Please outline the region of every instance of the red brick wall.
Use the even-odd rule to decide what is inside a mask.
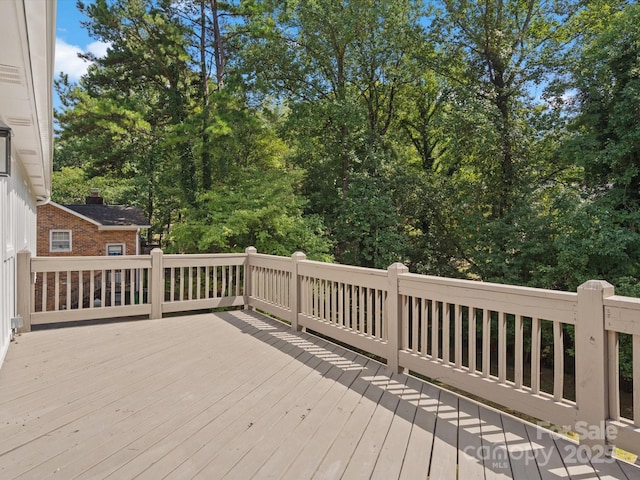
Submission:
[[[84,220],[77,216],[50,204],[37,207],[37,256],[83,256],[106,255],[106,244],[111,243],[125,243],[125,255],[136,255],[136,230],[115,230],[100,231],[96,225]],[[72,252],[50,252],[50,230],[72,230]]]

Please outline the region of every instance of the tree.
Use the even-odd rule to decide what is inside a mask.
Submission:
[[[490,136],[495,147],[480,162],[480,168],[487,180],[491,198],[491,216],[498,218],[507,214],[518,192],[519,180],[526,178],[528,157],[522,141],[529,136],[523,130],[530,105],[529,90],[548,81],[553,71],[549,51],[560,52],[565,39],[562,24],[571,12],[570,3],[542,0],[501,0],[486,2],[459,0],[443,0],[443,13],[434,22],[434,33],[439,37],[444,60],[438,67],[442,74],[452,79],[461,86],[466,101],[473,98],[480,102],[487,125],[493,130],[482,132],[485,137]]]
[[[165,150],[172,146],[172,156],[176,159],[180,169],[179,177],[183,195],[188,202],[193,203],[197,192],[196,167],[194,158],[191,126],[188,121],[190,113],[190,97],[194,94],[190,87],[194,76],[189,66],[190,57],[187,51],[187,31],[174,14],[170,1],[135,0],[98,0],[92,4],[78,3],[80,9],[89,19],[85,25],[92,36],[111,44],[105,58],[95,59],[95,66],[83,80],[83,86],[91,97],[98,100],[109,95],[113,105],[120,107],[130,101],[139,102],[134,112],[139,112],[141,96],[150,103],[144,111],[152,118],[147,117],[148,124],[162,129],[162,140],[166,140]]]
[[[201,252],[242,252],[249,245],[255,246],[259,252],[287,256],[298,250],[304,251],[311,259],[330,260],[330,243],[323,233],[323,228],[319,217],[303,217],[303,200],[296,195],[294,189],[296,177],[277,169],[261,170],[247,170],[236,182],[218,186],[200,196],[197,205],[189,216],[190,222],[176,224],[172,230],[172,244],[177,251],[186,253]]]
[[[590,3],[571,27],[581,30],[577,47],[566,61],[569,77],[560,90],[573,115],[570,125],[571,136],[563,145],[563,153],[570,161],[584,169],[584,178],[580,185],[580,202],[567,212],[566,228],[557,241],[561,260],[557,266],[569,280],[568,287],[572,288],[589,278],[602,278],[622,287],[618,293],[637,295],[640,258],[640,142],[640,6],[616,1],[603,1]],[[605,23],[602,12],[607,12]]]
[[[253,35],[247,42],[245,52],[245,69],[254,86],[282,101],[286,108],[285,138],[293,145],[293,160],[307,172],[303,191],[310,201],[308,211],[322,216],[330,232],[336,239],[336,254],[338,259],[365,264],[372,260],[345,254],[360,233],[343,228],[349,223],[347,218],[341,218],[348,210],[352,180],[356,178],[379,178],[373,183],[384,184],[385,164],[393,159],[393,147],[388,138],[396,120],[400,91],[414,81],[417,66],[414,49],[419,49],[424,37],[419,21],[421,12],[419,4],[410,0],[374,2],[370,0],[339,1],[335,0],[316,0],[308,2],[273,2],[273,8],[250,18],[248,30]],[[368,208],[375,209],[373,202]]]

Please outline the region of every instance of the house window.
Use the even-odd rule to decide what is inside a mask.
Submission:
[[[125,254],[125,245],[123,244],[107,244],[106,247],[106,252],[107,256],[120,256]]]
[[[72,251],[72,234],[71,230],[50,230],[50,252],[68,252]]]

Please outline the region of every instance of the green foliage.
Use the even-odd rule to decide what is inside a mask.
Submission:
[[[341,263],[354,264],[377,268],[386,268],[393,263],[404,260],[406,247],[402,232],[401,222],[392,199],[387,192],[388,187],[383,180],[365,175],[360,175],[352,179],[349,197],[340,205],[333,235],[342,242],[338,250],[338,259]]]
[[[90,177],[84,169],[80,167],[63,167],[62,169],[53,173],[52,200],[60,204],[84,204],[86,197],[90,196],[91,189],[97,188],[106,203],[114,205],[139,205],[136,200],[136,186],[133,179],[119,179],[111,177],[104,177],[96,176]]]
[[[303,251],[312,259],[330,260],[330,243],[323,233],[323,227],[318,217],[302,215],[303,202],[294,192],[297,175],[279,170],[255,170],[246,171],[232,183],[216,185],[210,192],[202,194],[198,199],[197,207],[186,210],[182,223],[175,224],[171,231],[171,244],[175,250],[186,253],[203,252],[242,252],[248,246],[255,246],[260,253],[288,256],[295,251]]]
[[[344,263],[381,267],[400,260],[417,272],[572,290],[589,278],[604,278],[617,286],[617,293],[638,294],[640,185],[638,45],[640,19],[639,6],[616,0],[584,2],[450,1],[428,4],[418,1],[325,0],[216,3],[198,1],[99,0],[81,5],[91,35],[111,44],[107,56],[96,60],[78,86],[61,79],[57,86],[62,97],[55,157],[56,200],[81,201],[91,187],[99,187],[109,202],[141,204],[151,218],[156,239],[176,251],[240,251],[252,244],[264,252],[289,255],[296,249],[323,259],[327,254]]]

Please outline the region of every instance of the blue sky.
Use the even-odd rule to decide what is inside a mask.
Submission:
[[[57,10],[56,49],[55,68],[54,72],[57,78],[61,71],[67,74],[70,80],[76,82],[86,71],[89,64],[78,57],[78,53],[85,52],[91,52],[98,56],[104,56],[108,45],[91,39],[80,23],[85,17],[76,9],[76,0],[57,0]],[[57,107],[58,103],[56,98],[55,102]]]

